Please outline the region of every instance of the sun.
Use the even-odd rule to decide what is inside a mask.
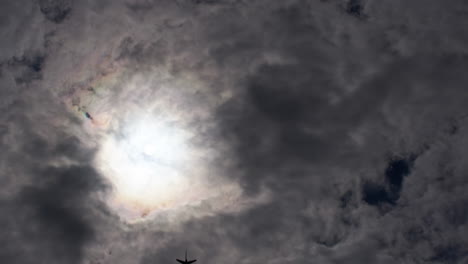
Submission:
[[[145,217],[152,212],[181,202],[183,197],[189,186],[188,171],[192,163],[191,150],[189,142],[192,135],[186,130],[167,120],[159,119],[149,116],[143,116],[132,122],[127,122],[119,131],[107,137],[104,141],[98,155],[97,161],[99,170],[109,179],[113,186],[111,204],[125,219],[130,220]]]

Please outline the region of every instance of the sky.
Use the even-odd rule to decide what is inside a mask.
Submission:
[[[203,263],[316,263],[321,264],[468,263],[468,151],[468,5],[467,1],[413,0],[106,0],[5,0],[0,11],[0,263],[11,264],[127,264],[174,263],[188,248],[188,258]]]

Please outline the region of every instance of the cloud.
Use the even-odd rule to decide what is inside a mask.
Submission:
[[[189,255],[203,263],[241,262],[393,263],[397,262],[460,263],[467,260],[466,166],[466,88],[467,82],[466,3],[457,0],[449,5],[438,1],[280,1],[128,1],[78,2],[42,1],[5,4],[0,21],[5,41],[0,44],[0,141],[2,148],[0,163],[2,244],[1,263],[153,263],[174,261],[188,247]],[[95,159],[102,138],[112,134],[118,135],[118,127],[142,108],[151,115],[162,116],[198,135],[192,143],[205,151],[203,172],[209,187],[196,188],[212,195],[176,213],[161,214],[159,220],[132,225],[122,222],[103,197],[114,189],[96,167]],[[83,108],[102,124],[97,128],[82,115]],[[237,186],[234,192],[222,193],[228,186]]]
[[[15,107],[9,106],[10,116],[2,137],[2,142],[4,153],[2,157],[2,182],[4,187],[1,192],[2,200],[2,239],[8,246],[2,250],[1,258],[3,263],[32,263],[38,260],[54,263],[66,262],[78,264],[82,257],[85,245],[94,239],[95,235],[96,214],[89,209],[99,205],[99,201],[92,197],[94,193],[106,191],[107,185],[96,172],[94,168],[89,166],[89,158],[93,156],[93,151],[82,148],[80,141],[71,136],[64,136],[62,132],[50,132],[50,120],[40,121],[35,119],[46,113],[34,114],[28,111],[28,108],[44,107],[40,102],[33,106],[29,106],[20,103],[21,107]],[[47,111],[53,110],[52,104],[48,104]],[[40,134],[47,131],[48,135]],[[40,95],[35,99],[41,99]]]
[[[54,23],[58,24],[63,22],[67,17],[71,11],[71,7],[72,3],[70,0],[39,0],[39,5],[41,13],[49,20]]]

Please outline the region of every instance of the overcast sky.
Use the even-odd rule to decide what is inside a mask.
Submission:
[[[321,264],[370,263],[468,263],[468,2],[461,0],[284,0],[3,0],[0,13],[0,264],[82,264],[176,263],[174,258],[183,258],[185,250],[200,263],[317,263]],[[112,160],[113,144],[132,136],[131,124],[145,118],[140,131],[151,130],[153,119],[173,124],[190,139],[190,162],[185,161],[175,169],[185,185],[145,190],[161,199],[134,213],[119,193],[120,187],[112,181],[117,177],[138,177],[139,169],[118,167]]]

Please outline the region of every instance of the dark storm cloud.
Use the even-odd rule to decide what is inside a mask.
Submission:
[[[77,155],[82,154],[89,155],[90,153],[83,152],[74,139],[63,140],[54,146],[40,138],[27,137],[24,152],[26,156],[20,157],[16,156],[7,158],[11,165],[21,167],[12,171],[19,174],[21,170],[28,175],[34,177],[31,182],[22,182],[20,177],[12,175],[4,175],[21,182],[9,183],[5,186],[21,184],[20,191],[16,194],[8,195],[3,201],[2,212],[3,228],[1,235],[8,247],[2,249],[2,263],[32,263],[42,260],[51,263],[79,263],[83,256],[83,247],[94,239],[95,233],[95,223],[91,222],[92,213],[89,209],[89,204],[96,204],[89,195],[98,190],[104,190],[105,186],[93,168],[88,165],[74,165],[55,167],[47,164],[53,156],[77,160]]]
[[[87,203],[85,198],[93,188],[100,187],[96,184],[97,176],[93,169],[88,167],[73,166],[69,168],[47,168],[42,172],[38,173],[34,176],[43,178],[42,183],[46,186],[28,186],[24,188],[19,196],[16,207],[19,207],[19,211],[24,210],[27,217],[32,220],[22,224],[28,227],[25,235],[37,241],[40,246],[36,256],[42,256],[54,259],[49,261],[56,261],[60,260],[74,263],[78,263],[82,257],[83,246],[92,240],[94,235],[94,228],[85,218],[86,210],[81,209],[83,203]]]
[[[428,213],[433,217],[445,215],[443,208],[455,206],[453,202],[442,202],[447,199],[464,200],[464,193],[433,193],[411,198],[406,197],[412,190],[407,185],[439,186],[438,182],[432,182],[420,173],[413,176],[411,171],[430,168],[437,170],[435,164],[421,165],[421,157],[396,158],[386,161],[387,151],[396,155],[424,151],[428,145],[439,144],[438,140],[453,141],[445,132],[443,126],[449,116],[456,116],[464,112],[463,103],[466,99],[462,91],[466,80],[462,73],[466,68],[465,59],[445,58],[435,59],[432,65],[421,71],[421,67],[412,67],[420,64],[417,59],[402,69],[403,75],[397,74],[398,78],[381,77],[386,81],[372,81],[372,89],[377,89],[386,96],[376,95],[370,102],[358,101],[361,107],[356,108],[344,100],[340,110],[342,115],[349,118],[335,125],[335,119],[328,120],[320,119],[309,124],[322,124],[321,128],[329,126],[332,132],[321,134],[308,134],[300,132],[301,127],[297,124],[317,112],[324,116],[334,109],[329,106],[311,101],[310,106],[300,101],[308,99],[307,92],[291,102],[296,102],[290,108],[286,107],[290,96],[295,96],[294,88],[284,88],[282,96],[277,96],[274,87],[282,82],[277,81],[279,73],[271,74],[271,93],[266,93],[260,98],[264,101],[252,101],[256,108],[239,120],[228,119],[230,130],[236,135],[241,166],[248,169],[244,178],[247,186],[256,186],[265,183],[274,188],[277,193],[289,193],[293,188],[299,197],[313,200],[317,203],[326,203],[322,199],[337,197],[340,193],[333,194],[333,189],[315,198],[314,195],[327,185],[339,184],[344,178],[336,177],[326,169],[322,175],[310,173],[307,177],[305,168],[309,166],[327,166],[349,170],[352,177],[360,178],[361,170],[348,163],[356,160],[347,154],[337,155],[345,148],[356,157],[372,163],[373,156],[380,155],[380,168],[373,171],[372,180],[363,182],[362,201],[372,206],[397,206],[403,194],[405,207],[397,207],[397,216],[401,214],[406,215],[413,220],[405,219],[400,225],[389,221],[381,230],[399,229]],[[321,211],[317,210],[303,229],[311,233],[310,240],[328,247],[343,243],[350,239],[346,234],[351,230],[367,230],[361,223],[371,221],[379,221],[374,218],[353,214],[356,225],[349,225],[349,213],[332,204],[327,207],[334,213],[321,215]],[[415,244],[435,253],[426,254],[418,251],[406,252],[403,258],[414,259],[429,259],[433,261],[453,263],[466,256],[451,248],[452,243],[463,245],[466,241],[456,234],[457,224],[441,219],[423,228],[429,233],[434,232],[446,235],[447,241],[440,241],[437,235],[431,234],[426,239]],[[401,145],[393,146],[390,141],[385,149],[375,149],[373,145],[363,149],[346,143],[354,126],[372,124],[377,125],[381,122],[371,116],[381,111],[382,104],[389,104],[387,121],[382,124],[386,130],[371,130],[376,134],[382,133],[391,140],[403,141]],[[365,253],[376,254],[380,252],[404,251],[404,243],[391,246],[387,243],[394,239],[394,235],[381,234],[381,240],[386,241],[382,246]],[[421,99],[422,94],[414,94],[413,98],[406,92],[402,95],[397,89],[402,86],[410,90],[420,85],[429,93],[425,99]],[[343,222],[333,225],[331,233],[317,222],[317,217],[321,221],[329,221],[342,218]],[[399,113],[401,108],[406,108],[398,122],[391,121],[393,114]],[[282,108],[269,108],[269,104],[276,105],[278,100],[285,102]],[[291,223],[300,220],[292,213],[287,213]],[[261,145],[262,139],[270,136],[277,139]],[[422,200],[432,204],[420,208],[412,203],[419,204]],[[406,130],[401,127],[408,120],[411,124],[411,130]],[[274,133],[281,133],[294,136],[292,140],[284,136],[270,135]],[[457,176],[443,173],[439,176],[445,179]],[[350,180],[349,185],[347,193],[352,193],[353,187]],[[286,211],[293,206],[287,204],[281,210]],[[285,199],[279,194],[277,204]],[[439,91],[439,87],[445,87],[444,93]],[[360,164],[365,169],[373,166]],[[433,246],[424,245],[428,240]],[[290,109],[286,114],[281,109]],[[288,113],[297,113],[288,118]],[[342,127],[343,123],[348,123],[348,127]],[[278,173],[279,169],[283,169],[285,173]],[[298,201],[290,200],[296,206]],[[371,140],[377,135],[369,135]],[[358,208],[350,208],[352,213]],[[316,182],[310,180],[317,176]],[[360,108],[366,108],[365,114]],[[351,117],[360,118],[354,121]],[[381,103],[373,103],[378,99]],[[342,202],[348,198],[340,198]],[[366,117],[366,112],[372,115]],[[443,251],[448,246],[448,252]],[[358,115],[352,111],[359,111]],[[434,155],[426,153],[422,155]]]
[[[36,85],[43,78],[37,78],[46,69],[45,54],[32,52],[19,57],[13,56],[6,64],[6,78],[1,79],[0,100],[1,121],[0,144],[2,150],[0,166],[2,191],[0,193],[1,200],[0,209],[2,230],[0,231],[1,241],[4,246],[0,250],[0,263],[35,263],[39,262],[58,263],[80,263],[86,245],[95,239],[97,215],[92,208],[100,206],[100,202],[93,198],[94,193],[107,190],[106,184],[91,165],[95,150],[83,146],[77,137],[65,131],[65,127],[50,120],[68,120],[70,125],[79,125],[79,121],[64,114],[63,107],[53,99],[49,91]],[[17,76],[29,81],[19,81]]]
[[[419,51],[414,51],[414,57],[378,57],[394,47],[386,45],[378,53],[371,44],[368,53],[362,55],[376,58],[374,62],[368,62],[380,72],[366,80],[367,76],[343,76],[347,78],[363,78],[364,82],[353,93],[335,82],[340,79],[336,68],[341,63],[347,65],[360,64],[367,60],[358,56],[360,47],[356,47],[355,55],[334,59],[334,55],[341,52],[340,47],[331,47],[326,43],[319,45],[323,31],[308,22],[307,12],[295,5],[278,11],[263,34],[268,36],[270,30],[275,29],[275,45],[291,59],[292,63],[260,66],[244,83],[246,91],[242,99],[237,98],[225,105],[219,113],[227,135],[238,152],[239,169],[245,172],[242,178],[247,189],[258,190],[258,186],[265,184],[277,192],[275,204],[281,204],[287,196],[291,202],[279,207],[270,221],[274,223],[285,211],[290,224],[276,229],[291,234],[287,226],[302,222],[292,208],[301,209],[300,203],[286,195],[294,190],[294,195],[312,203],[325,204],[328,199],[341,201],[327,205],[332,214],[324,214],[319,210],[310,213],[315,215],[301,226],[310,242],[330,247],[348,244],[351,238],[345,234],[358,230],[364,234],[371,231],[362,223],[380,222],[375,218],[365,213],[360,216],[355,212],[364,208],[366,203],[373,207],[378,205],[397,206],[395,215],[409,214],[416,219],[418,214],[430,207],[433,214],[448,205],[433,204],[424,208],[399,208],[401,196],[405,197],[404,205],[408,206],[420,200],[445,199],[435,197],[448,195],[456,199],[463,199],[461,194],[436,194],[431,198],[414,197],[408,200],[407,177],[411,177],[411,184],[431,184],[423,175],[411,176],[412,171],[420,169],[419,157],[412,154],[423,152],[430,145],[448,136],[442,131],[451,117],[465,114],[463,87],[468,82],[462,73],[468,67],[463,55],[416,55]],[[436,262],[453,262],[463,258],[464,254],[455,254],[456,250],[447,250],[445,259],[418,251],[407,252],[400,257],[414,260],[426,259]],[[403,243],[390,246],[393,235],[381,234],[382,245],[367,251],[368,255],[389,254],[396,251],[404,251]],[[356,24],[349,33],[349,44],[362,37],[370,39],[381,32],[368,31],[375,25]],[[455,230],[453,224],[442,220],[438,225],[447,225],[442,233],[447,235],[448,242],[439,241],[433,234],[422,243],[447,244],[465,244],[460,236],[453,237],[447,229]],[[369,142],[359,146],[352,137],[354,131],[370,129],[363,140]],[[354,193],[362,193],[357,199],[353,208],[343,210]],[[334,225],[331,232],[318,221],[333,221],[342,219]],[[381,230],[399,229],[405,227],[389,221]],[[335,184],[344,191],[329,190],[321,195],[317,195],[322,189]],[[340,263],[354,263],[354,253],[349,254],[350,259],[337,258]],[[344,169],[344,176],[334,175],[333,169]],[[363,186],[354,187],[353,180],[363,179]],[[352,12],[358,12],[357,3],[349,3]],[[438,252],[439,246],[427,246],[428,251]],[[245,223],[264,214],[244,218]],[[281,37],[293,34],[284,42],[278,42]],[[244,237],[259,237],[253,231]],[[371,23],[377,24],[385,21],[375,18]],[[313,172],[314,167],[324,169],[321,173]],[[360,36],[362,29],[369,35]],[[388,154],[394,157],[387,161]],[[433,230],[434,226],[425,228]],[[397,158],[402,155],[408,158]]]
[[[1,263],[55,262],[84,263],[93,258],[105,263],[161,263],[174,261],[188,246],[190,255],[204,263],[234,262],[305,263],[465,263],[468,259],[466,231],[468,223],[466,163],[468,78],[466,2],[456,0],[449,5],[438,1],[281,1],[128,1],[100,4],[71,2],[40,0],[33,15],[11,3],[4,10],[16,10],[19,19],[5,15],[1,24],[9,38],[2,45],[0,134],[2,141],[1,172],[3,185],[1,206],[2,244],[8,245],[0,250]],[[213,122],[217,127],[208,129],[204,139],[212,145],[222,141],[229,147],[218,160],[233,163],[221,177],[239,181],[246,196],[254,196],[266,189],[272,192],[271,200],[248,210],[193,219],[173,230],[153,231],[151,225],[121,229],[110,214],[99,215],[92,208],[105,209],[92,194],[107,188],[91,165],[94,153],[63,127],[52,126],[52,119],[57,118],[75,125],[77,121],[47,99],[49,90],[60,90],[61,71],[80,57],[112,44],[116,46],[112,58],[127,65],[132,73],[149,72],[153,68],[164,68],[176,77],[192,74],[200,78],[211,92],[229,91],[232,95],[217,108]],[[44,17],[50,20],[33,32],[18,21],[31,25]]]

